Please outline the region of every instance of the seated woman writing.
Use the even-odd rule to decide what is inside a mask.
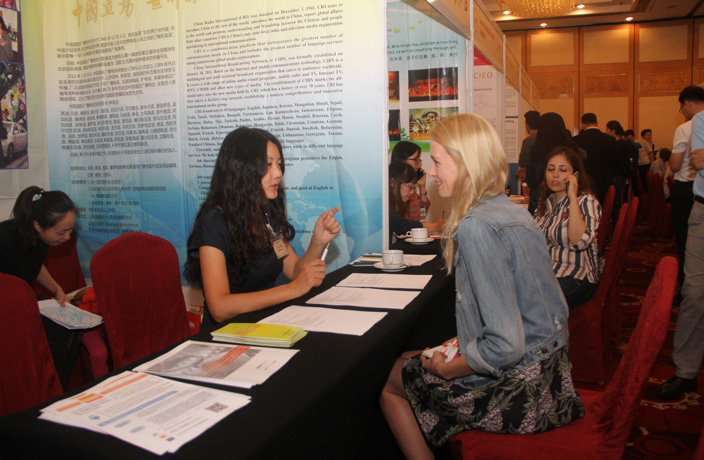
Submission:
[[[319,258],[324,248],[341,230],[334,216],[339,207],[323,212],[315,224],[310,244],[304,255],[300,259],[290,245],[295,232],[286,215],[284,190],[281,183],[285,168],[281,145],[275,136],[261,129],[241,127],[226,136],[220,149],[213,172],[209,192],[196,217],[193,229],[187,243],[187,259],[184,272],[187,279],[202,286],[205,299],[205,306],[202,327],[208,327],[242,313],[258,310],[304,295],[313,287],[320,285],[325,276],[326,263]],[[282,273],[292,282],[275,287],[276,279]]]
[[[597,245],[597,231],[601,216],[601,206],[590,190],[589,180],[578,154],[568,147],[560,146],[551,151],[546,160],[546,169],[539,197],[539,202],[535,217],[537,223],[545,235],[554,272],[571,310],[590,298],[597,289],[600,276],[600,257]]]
[[[426,228],[430,232],[440,232],[445,221],[442,219],[435,222],[413,220],[402,217],[406,215],[408,202],[415,189],[415,182],[417,174],[414,168],[404,161],[394,161],[389,166],[389,226],[391,234],[390,239],[395,235],[400,236],[405,236],[407,232],[413,228]]]
[[[458,358],[447,361],[443,352],[435,351],[430,358],[417,351],[404,354],[395,364],[380,397],[382,411],[406,458],[434,459],[431,446],[442,446],[453,434],[473,429],[503,433],[537,433],[565,425],[584,415],[582,403],[572,384],[567,350],[568,336],[568,309],[552,270],[542,233],[528,214],[509,200],[503,192],[507,174],[507,161],[498,136],[489,122],[478,115],[467,113],[446,118],[431,130],[431,165],[428,174],[436,180],[440,197],[453,198],[451,212],[444,230],[446,237],[443,255],[447,271],[455,274],[456,294],[456,316],[459,350]]]

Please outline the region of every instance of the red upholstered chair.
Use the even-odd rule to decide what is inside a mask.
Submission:
[[[622,309],[620,299],[620,286],[618,279],[623,270],[626,258],[637,216],[639,198],[635,197],[632,201],[625,219],[622,240],[618,247],[614,247],[618,252],[618,260],[616,269],[617,277],[612,290],[610,291],[606,307],[609,314],[608,323],[610,324],[611,334],[610,343],[617,347],[622,337],[621,330]]]
[[[110,241],[94,254],[90,266],[92,281],[104,321],[115,370],[188,337],[189,329],[184,298],[181,286],[179,264],[176,251],[169,242],[159,237],[139,232],[128,232]]]
[[[609,188],[604,201],[601,218],[597,232],[597,243],[599,250],[603,251],[606,245],[607,238],[611,235],[612,229],[612,215],[615,196],[615,190],[614,186],[609,187]]]
[[[643,218],[647,218],[649,209],[649,192],[644,191],[642,179],[639,171],[636,175],[637,186],[641,192],[640,197],[641,204],[640,205],[640,213]]]
[[[604,392],[582,390],[578,391],[585,405],[585,417],[575,421],[567,426],[538,434],[496,434],[477,431],[467,431],[450,438],[450,448],[455,459],[516,459],[565,460],[621,459],[644,390],[655,359],[663,343],[669,319],[677,276],[677,263],[674,257],[664,257],[659,263],[646,295],[638,322],[625,353],[612,380]]]
[[[86,287],[85,279],[82,272],[76,248],[76,233],[72,232],[70,239],[66,243],[56,246],[51,246],[44,264],[49,272],[66,293]],[[35,280],[32,284],[34,291],[38,296],[49,299],[54,296]]]
[[[692,460],[704,460],[704,426],[702,429],[697,447],[694,453],[693,452]]]
[[[25,281],[10,275],[0,274],[0,309],[2,316],[0,323],[0,416],[29,408],[59,396],[63,393],[59,378],[56,372],[42,323],[36,298],[31,288]]]
[[[614,299],[619,300],[613,293],[618,291],[617,286],[618,282],[620,259],[625,247],[624,242],[627,217],[630,210],[634,216],[638,208],[637,198],[629,204],[624,202],[619,213],[619,217],[609,249],[606,254],[605,264],[597,291],[588,301],[570,311],[568,323],[570,334],[570,359],[573,365],[572,375],[574,380],[584,382],[603,383],[606,379],[606,373],[611,357],[610,337],[611,329],[609,325],[612,318],[607,309]]]

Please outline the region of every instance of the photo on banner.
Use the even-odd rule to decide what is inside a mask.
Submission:
[[[1,119],[0,130],[0,169],[28,169],[28,130],[26,100],[26,91],[20,10],[19,2],[14,0],[0,2],[0,115]]]
[[[241,125],[269,130],[281,140],[287,169],[284,180],[289,218],[297,233],[291,245],[300,255],[308,245],[315,222],[323,210],[339,206],[343,209],[336,216],[342,228],[326,260],[330,271],[363,253],[382,249],[382,188],[385,138],[384,3],[366,0],[351,4],[316,0],[236,3],[224,0],[191,0],[129,3],[58,0],[39,3],[43,21],[47,138],[61,140],[48,143],[51,188],[65,190],[78,206],[79,257],[86,274],[91,255],[109,240],[129,230],[161,235],[176,247],[181,264],[185,259],[186,240],[199,207],[209,187],[213,166],[224,136]]]

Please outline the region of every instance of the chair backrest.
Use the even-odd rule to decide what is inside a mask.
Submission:
[[[31,288],[25,281],[10,275],[0,274],[0,310],[4,314],[0,323],[0,416],[29,408],[61,395],[63,391],[56,371],[41,320],[36,298]]]
[[[610,288],[614,281],[617,277],[619,272],[617,270],[618,258],[620,254],[618,248],[620,247],[625,223],[628,210],[631,209],[631,204],[624,203],[619,212],[619,217],[614,232],[610,247],[605,254],[605,262],[597,290],[591,300],[600,304],[605,302]]]
[[[602,448],[614,455],[619,448],[621,453],[610,458],[620,458],[630,432],[632,424],[654,362],[663,343],[669,321],[675,287],[677,280],[677,262],[675,258],[668,256],[662,258],[658,264],[655,273],[647,291],[638,322],[619,365],[611,381],[595,405],[595,410],[599,426],[604,430],[604,442]]]
[[[179,264],[176,251],[169,242],[159,237],[139,232],[128,232],[110,241],[94,254],[90,266],[92,280],[96,295],[103,317],[115,369],[124,366],[188,337],[189,329],[184,298],[181,286]]]
[[[76,233],[74,230],[68,242],[59,245],[50,247],[46,258],[44,264],[48,271],[65,292],[68,293],[86,286],[85,279],[79,261],[76,245]],[[36,295],[46,298],[50,298],[54,296],[35,280],[31,285]]]
[[[597,232],[597,243],[599,250],[603,250],[606,244],[606,241],[612,230],[612,215],[615,196],[615,190],[614,186],[610,186],[606,195],[602,209],[601,220]]]
[[[638,197],[634,197],[629,204],[628,212],[624,221],[623,232],[620,239],[615,247],[619,252],[619,257],[617,271],[620,274],[626,259],[626,255],[634,228],[637,216],[639,201]],[[613,251],[614,247],[611,248]]]

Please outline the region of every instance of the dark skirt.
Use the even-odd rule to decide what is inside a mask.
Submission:
[[[563,348],[555,352],[546,360],[540,361],[522,369],[505,372],[496,381],[478,388],[468,389],[453,380],[446,380],[428,373],[422,366],[419,355],[410,359],[405,363],[402,375],[404,386],[421,429],[427,440],[436,446],[442,446],[452,435],[469,430],[481,430],[489,432],[522,434],[543,432],[569,424],[573,420],[584,416],[583,404],[573,385],[567,351]]]

